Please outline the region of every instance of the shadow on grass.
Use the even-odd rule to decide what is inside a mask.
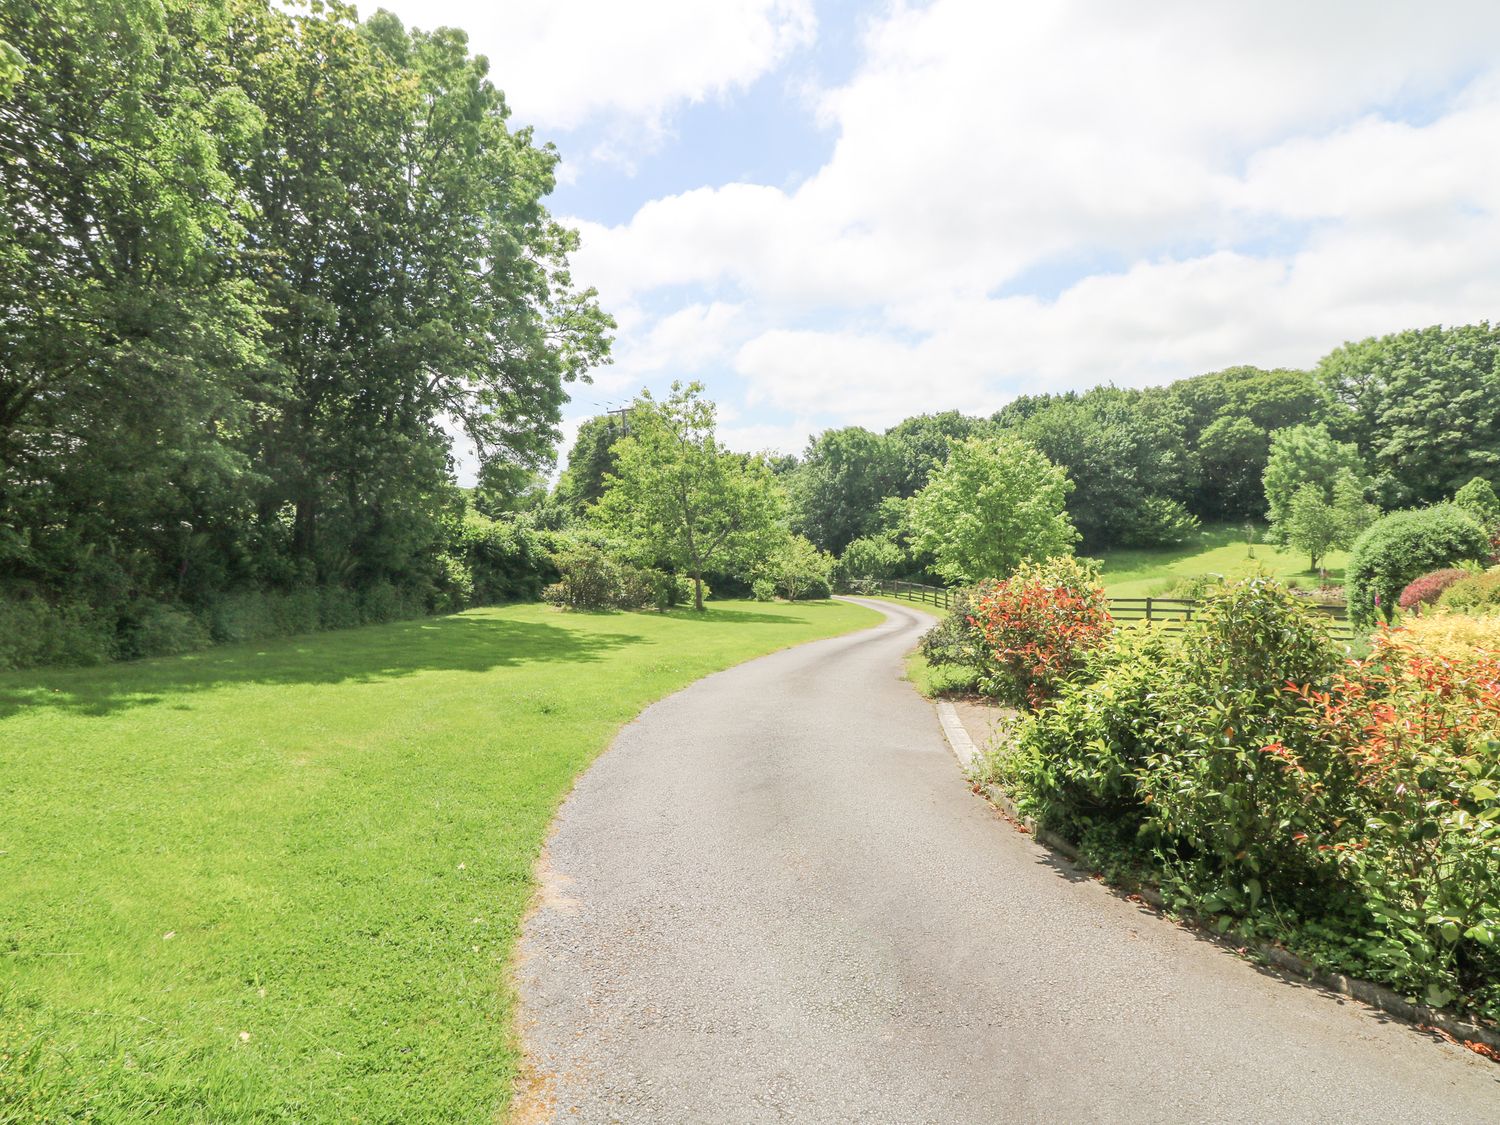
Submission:
[[[368,682],[430,671],[482,671],[538,663],[589,663],[628,645],[646,643],[646,638],[631,632],[580,632],[548,624],[463,615],[431,618],[254,643],[220,646],[189,655],[87,669],[46,669],[0,676],[0,720],[26,709],[53,708],[76,714],[100,716],[186,694],[234,684],[293,685]]]

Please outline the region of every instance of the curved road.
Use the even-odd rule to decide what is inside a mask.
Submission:
[[[966,790],[930,706],[902,681],[903,657],[931,619],[913,609],[871,602],[887,620],[865,632],[790,649],[713,676],[646,710],[581,780],[563,808],[547,851],[542,903],[526,923],[517,975],[532,1080],[516,1104],[517,1120],[694,1122],[1349,1121],[1492,1121],[1500,1119],[1500,1067],[1337,997],[1274,977],[1070,872]]]

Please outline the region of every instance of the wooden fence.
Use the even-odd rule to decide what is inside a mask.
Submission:
[[[1184,599],[1146,597],[1142,598],[1108,598],[1108,606],[1111,616],[1118,621],[1141,621],[1158,623],[1168,628],[1179,628],[1194,618],[1195,612],[1201,608],[1202,602]],[[878,583],[881,594],[947,609],[952,608],[954,589],[896,580],[883,580]],[[1308,601],[1308,607],[1329,618],[1331,634],[1335,640],[1350,641],[1355,633],[1344,604],[1325,604]]]

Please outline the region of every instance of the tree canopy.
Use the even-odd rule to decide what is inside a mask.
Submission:
[[[1371,468],[1384,501],[1389,505],[1439,502],[1477,475],[1500,486],[1500,326],[1482,323],[1448,328],[1436,326],[1345,344],[1319,362],[1316,374],[1343,409],[1340,427],[1355,443]]]
[[[138,599],[202,601],[227,590],[391,581],[419,589],[442,579],[438,560],[464,502],[452,482],[450,429],[462,430],[483,462],[509,466],[518,485],[550,465],[566,386],[605,358],[610,321],[567,272],[576,239],[545,211],[558,154],[508,126],[506,102],[458,30],[409,31],[385,11],[362,23],[340,3],[291,11],[263,0],[211,5],[189,0],[115,0],[103,4],[17,0],[0,8],[0,38],[14,47],[0,82],[0,263],[0,567],[9,590],[82,600],[101,612],[126,614]]]
[[[659,401],[644,391],[628,415],[628,434],[613,445],[617,466],[605,479],[604,492],[594,511],[600,524],[622,538],[641,562],[665,563],[689,575],[694,580],[696,609],[703,610],[703,574],[708,571],[733,569],[748,572],[754,562],[783,548],[785,541],[786,496],[764,458],[726,451],[716,438],[715,404],[701,397],[702,385],[674,383],[670,396]]]
[[[938,572],[949,581],[972,583],[983,578],[1006,576],[1026,558],[1042,559],[1071,552],[1078,536],[1066,512],[1066,498],[1074,486],[1065,473],[1037,449],[1010,435],[991,439],[972,438],[955,444],[945,465],[933,474],[927,486],[913,498],[910,519],[916,546],[933,554]]]

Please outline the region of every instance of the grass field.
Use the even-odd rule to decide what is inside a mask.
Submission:
[[[1306,586],[1316,586],[1319,575],[1309,569],[1306,555],[1264,543],[1247,544],[1243,528],[1217,526],[1202,528],[1191,541],[1178,547],[1146,550],[1122,548],[1102,555],[1105,590],[1111,597],[1142,597],[1162,595],[1182,579],[1210,573],[1229,578],[1240,578],[1263,572],[1285,581],[1296,579]],[[1348,552],[1332,551],[1323,564],[1333,582],[1341,582]]]
[[[545,829],[574,777],[642,706],[712,671],[791,644],[873,624],[872,612],[851,605],[719,603],[706,614],[568,614],[529,604],[106,668],[0,676],[0,1121],[470,1122],[494,1119],[508,1099],[517,1059],[506,970]]]

